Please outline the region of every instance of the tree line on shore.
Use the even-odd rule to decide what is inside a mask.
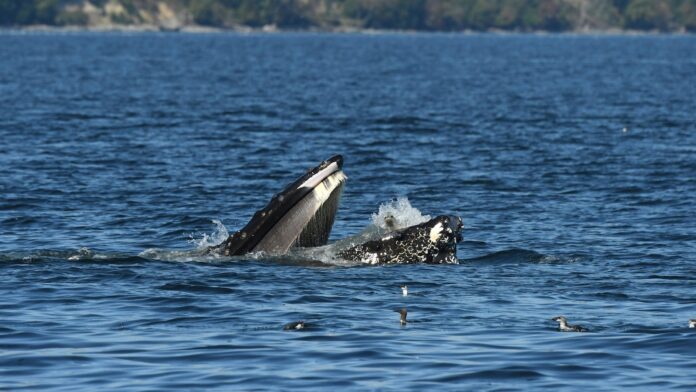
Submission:
[[[172,10],[182,25],[196,25],[226,28],[274,26],[285,29],[365,29],[444,31],[461,31],[465,30],[548,31],[610,30],[615,29],[672,31],[696,31],[696,0],[88,0],[0,0],[0,26],[49,25],[91,25],[95,23],[88,12],[96,12],[107,16],[111,24],[135,25],[150,22],[144,15],[156,15],[162,12],[162,3]]]

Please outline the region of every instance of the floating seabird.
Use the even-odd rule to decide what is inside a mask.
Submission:
[[[389,214],[384,217],[384,222],[387,229],[391,230],[395,230],[396,228],[396,218],[391,214]]]
[[[300,330],[305,328],[305,322],[303,321],[298,321],[294,322],[288,323],[284,325],[283,330],[289,331],[292,330]]]
[[[586,332],[589,331],[585,328],[581,326],[577,325],[571,325],[567,323],[567,319],[563,316],[558,316],[550,319],[559,323],[559,331],[564,332]]]
[[[400,313],[400,324],[403,325],[407,324],[408,323],[407,318],[407,310],[406,308],[402,308],[401,310],[395,311],[399,313]]]

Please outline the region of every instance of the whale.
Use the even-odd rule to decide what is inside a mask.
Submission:
[[[281,255],[294,247],[315,247],[325,245],[328,241],[335,218],[343,188],[347,178],[342,170],[343,160],[342,155],[336,155],[322,162],[317,166],[309,170],[297,180],[288,185],[279,193],[275,195],[265,207],[257,211],[245,226],[231,235],[221,244],[210,249],[211,252],[219,253],[225,256],[238,256],[254,252],[263,252],[273,255]]]
[[[422,223],[386,234],[377,239],[354,245],[338,252],[337,256],[342,259],[367,264],[410,264],[415,263],[438,264],[459,264],[456,255],[456,249],[457,243],[462,241],[461,233],[463,226],[461,217],[450,215],[441,215]]]
[[[327,245],[347,178],[343,170],[343,156],[335,155],[312,168],[271,198],[267,205],[255,212],[246,225],[226,238],[221,244],[208,248],[208,252],[226,256],[240,256],[251,253],[262,252],[268,255],[284,255],[295,248],[313,248]],[[416,263],[447,264],[457,263],[456,253],[457,243],[461,241],[462,221],[460,217],[452,215],[441,215],[425,222],[399,229],[393,226],[394,217],[387,217],[387,233],[380,233],[379,238],[362,238],[354,243],[350,240],[335,253],[338,258],[348,261],[371,265],[378,264]]]

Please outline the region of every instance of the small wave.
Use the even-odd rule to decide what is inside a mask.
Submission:
[[[519,249],[515,248],[496,252],[475,258],[464,260],[467,262],[496,263],[509,263],[532,262],[542,262],[550,257],[531,250]]]
[[[159,290],[172,291],[195,293],[225,294],[233,293],[234,289],[228,287],[218,286],[213,286],[206,284],[202,282],[190,281],[191,282],[173,283],[168,283],[158,287]]]
[[[626,300],[630,298],[627,294],[620,292],[612,292],[606,291],[604,292],[599,292],[592,294],[590,294],[594,296],[601,299],[614,300]]]
[[[416,125],[421,123],[427,121],[426,119],[416,116],[387,116],[389,117],[384,117],[376,119],[375,121],[377,124],[396,125]]]
[[[449,383],[454,382],[460,382],[473,379],[494,380],[509,380],[520,379],[529,380],[544,377],[544,374],[530,368],[522,366],[509,366],[496,369],[492,369],[445,375],[427,381],[441,382],[445,382]]]
[[[111,253],[99,253],[87,247],[83,247],[76,250],[41,250],[22,252],[10,252],[0,254],[0,262],[17,263],[34,263],[54,261],[88,261],[111,262],[118,262],[123,260],[138,259],[130,255]]]
[[[156,248],[147,248],[137,256],[153,260],[163,261],[184,262],[206,262],[217,261],[225,257],[215,253],[208,253],[203,251],[206,249],[180,250],[171,250]]]
[[[519,263],[555,264],[560,264],[573,263],[582,260],[587,260],[589,256],[580,254],[566,255],[547,255],[531,250],[517,248],[513,248],[487,254],[479,257],[461,260],[464,263],[479,263],[496,264]]]

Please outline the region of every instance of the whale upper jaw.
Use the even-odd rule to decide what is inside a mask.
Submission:
[[[265,252],[271,254],[284,254],[292,247],[312,247],[325,245],[328,241],[338,207],[344,184],[347,178],[342,170],[343,158],[338,155],[323,162],[286,187],[283,191],[273,197],[266,207],[256,212],[247,225],[227,238],[223,243],[210,250],[229,256],[241,255],[252,252]]]
[[[462,220],[457,216],[441,215],[426,222],[387,234],[378,239],[355,245],[339,252],[338,257],[346,260],[359,262],[367,264],[425,263],[434,264],[457,264],[456,251],[456,244],[462,240],[461,231],[463,227]]]

